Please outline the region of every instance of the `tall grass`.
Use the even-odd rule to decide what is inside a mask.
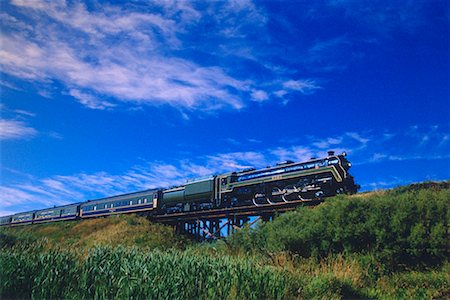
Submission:
[[[48,252],[5,250],[0,253],[0,299],[176,299],[303,299],[378,298],[382,299],[399,298],[419,298],[445,297],[449,294],[448,283],[450,278],[448,265],[437,271],[398,273],[373,280],[370,276],[365,275],[357,257],[348,259],[341,255],[328,257],[320,262],[313,258],[285,258],[280,254],[278,258],[278,265],[251,257],[232,257],[222,253],[201,255],[197,252],[188,250],[183,251],[173,250],[167,252],[155,251],[144,251],[138,248],[108,247],[94,247],[85,257],[83,253],[52,250]]]
[[[279,299],[290,297],[298,288],[299,283],[289,272],[269,266],[260,266],[248,260],[223,256],[199,256],[184,252],[172,251],[165,253],[157,251],[143,252],[137,248],[126,249],[122,248],[97,247],[92,249],[86,258],[81,259],[74,254],[65,251],[42,253],[31,252],[27,253],[7,250],[0,253],[0,298],[36,298],[40,299],[71,298],[101,299],[120,298],[189,299],[233,298],[254,299]]]

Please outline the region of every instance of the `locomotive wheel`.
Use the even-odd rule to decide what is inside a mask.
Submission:
[[[271,204],[269,198],[264,195],[266,194],[256,193],[253,198],[252,201],[255,206],[260,206],[268,204],[268,203]]]
[[[300,192],[298,188],[294,185],[289,185],[284,188],[285,193],[282,196],[282,200],[285,202],[290,202],[294,201],[299,200],[299,194]]]
[[[324,192],[321,190],[312,190],[314,191],[310,191],[300,192],[298,196],[301,201],[309,201],[313,200],[322,199],[324,195]]]
[[[272,188],[272,193],[270,198],[269,204],[273,204],[283,202],[287,202],[284,200],[284,196],[286,192],[286,190],[282,190],[278,187],[276,186]]]

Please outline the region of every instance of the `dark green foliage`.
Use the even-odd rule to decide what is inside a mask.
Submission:
[[[355,289],[350,282],[344,281],[332,276],[320,276],[313,278],[310,282],[306,287],[306,295],[308,299],[332,299],[338,297],[338,298],[351,299],[368,299],[367,295],[365,295]]]
[[[444,181],[438,182],[428,181],[430,182],[425,182],[417,183],[399,187],[396,188],[388,191],[388,193],[395,194],[401,194],[407,192],[416,192],[422,190],[432,190],[436,191],[441,190],[449,190],[450,188],[450,181]]]
[[[408,267],[416,267],[440,265],[449,258],[449,244],[448,225],[450,202],[450,189],[433,189],[410,189],[400,193],[396,190],[388,193],[378,193],[370,196],[360,197],[343,196],[332,199],[316,208],[301,208],[294,212],[285,214],[277,218],[272,222],[264,224],[256,229],[243,230],[229,238],[228,243],[233,249],[248,252],[260,251],[267,252],[288,251],[304,257],[324,257],[331,253],[372,253],[383,265],[388,270],[396,270]]]
[[[37,265],[36,256],[31,253],[19,252],[20,251],[14,252],[4,251],[6,252],[0,252],[0,299],[8,299],[15,298],[17,299],[30,298],[32,289],[34,285],[34,276],[38,270]]]
[[[17,242],[17,237],[6,233],[0,232],[0,248],[9,248],[14,246]]]
[[[9,248],[16,247],[22,245],[28,245],[32,244],[37,241],[36,240],[31,234],[24,233],[18,234],[14,233],[9,230],[11,228],[4,227],[0,229],[0,249],[5,248]]]
[[[66,298],[77,290],[77,278],[79,269],[74,255],[64,251],[53,251],[42,254],[32,251],[21,251],[17,249],[14,251],[6,251],[0,252],[0,299],[7,299],[16,298],[57,299]]]
[[[381,299],[449,299],[450,293],[450,287],[449,283],[450,275],[448,266],[439,272],[434,271],[426,272],[409,272],[394,274],[388,277],[378,281],[379,287],[380,288],[371,290],[371,297]]]

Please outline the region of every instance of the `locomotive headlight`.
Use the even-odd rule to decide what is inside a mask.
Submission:
[[[347,164],[349,168],[353,165],[350,163]]]
[[[343,155],[344,157],[348,155],[347,154],[345,151],[342,153],[342,157]]]

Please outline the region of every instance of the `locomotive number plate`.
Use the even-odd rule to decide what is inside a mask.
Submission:
[[[271,179],[274,180],[278,180],[282,179],[282,175],[274,175],[276,176],[272,176]]]

